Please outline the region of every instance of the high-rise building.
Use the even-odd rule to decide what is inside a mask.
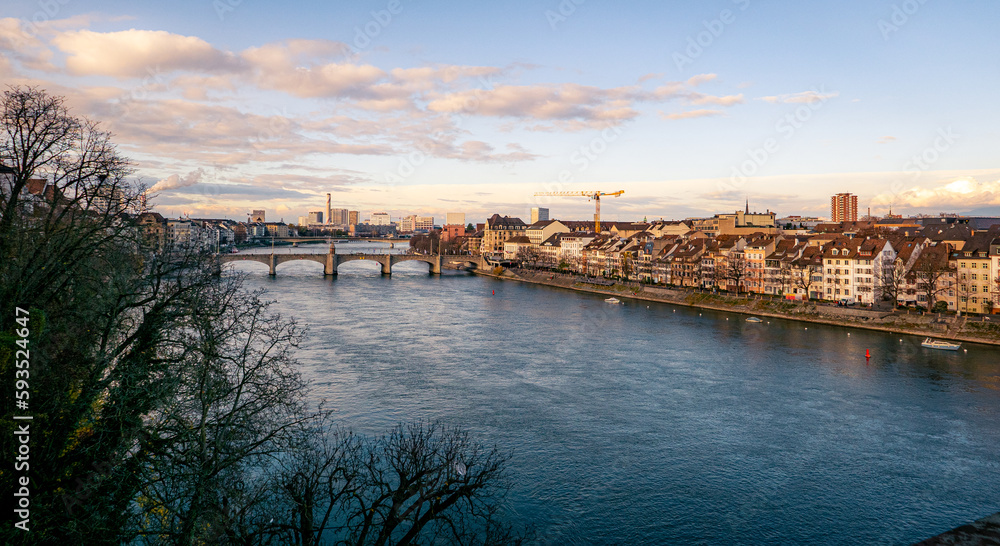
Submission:
[[[549,220],[549,208],[532,207],[531,210],[531,223],[533,224],[540,221],[545,221]]]
[[[253,210],[250,216],[250,223],[265,223],[265,210]]]
[[[387,226],[391,225],[390,215],[385,212],[374,212],[371,216],[371,225],[377,225]]]
[[[445,225],[465,225],[465,213],[459,213],[447,212]]]
[[[327,192],[326,211],[326,216],[327,222],[330,222],[331,216],[331,194]]]
[[[324,216],[322,211],[310,211],[307,216],[309,224],[322,224],[324,221]]]
[[[348,216],[348,225],[355,225],[359,223],[359,211],[349,211]]]
[[[330,216],[328,222],[329,224],[344,225],[348,224],[348,209],[330,209]]]
[[[831,222],[857,221],[857,196],[849,193],[839,193],[831,197]]]

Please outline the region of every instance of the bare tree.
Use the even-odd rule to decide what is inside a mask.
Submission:
[[[933,308],[938,295],[947,288],[941,282],[952,270],[949,265],[949,248],[942,246],[924,248],[913,269],[917,285],[917,290],[925,296],[927,309]]]
[[[30,398],[17,408],[11,395],[0,399],[2,414],[31,413],[31,533],[6,526],[0,533],[3,544],[263,543],[288,537],[290,526],[278,527],[263,516],[279,484],[295,490],[298,537],[315,536],[328,524],[320,512],[310,520],[303,490],[293,478],[277,480],[276,461],[289,461],[325,414],[306,409],[307,390],[295,367],[292,352],[301,335],[295,324],[272,313],[256,294],[246,294],[239,276],[217,277],[213,257],[192,247],[150,248],[134,221],[143,189],[128,185],[129,166],[96,123],[71,116],[61,100],[34,88],[13,88],[3,94],[0,155],[7,164],[0,177],[0,332],[12,332],[15,319],[30,320]],[[445,512],[457,522],[485,522],[480,516],[493,508],[485,493],[503,491],[503,456],[474,444],[466,435],[424,428],[422,446],[434,449],[423,460],[431,463],[443,451],[468,469],[456,480],[435,481],[446,473],[440,467],[406,475],[409,484],[419,483],[412,520],[398,517],[369,520],[369,536],[411,538],[425,531],[444,534]],[[356,451],[349,442],[342,453],[357,469],[374,468],[373,461],[395,464],[389,450]],[[15,384],[14,341],[0,335],[0,372],[9,385]],[[351,522],[366,522],[357,504],[335,499]],[[18,472],[0,472],[0,485],[13,492]],[[0,441],[6,453],[17,453],[16,437],[7,433]],[[361,496],[382,515],[393,502]],[[338,460],[339,454],[313,449],[317,461]],[[451,504],[419,496],[425,490],[439,491]],[[338,479],[328,466],[318,466],[330,479],[317,482],[321,488]],[[411,445],[400,439],[393,444],[401,449]],[[488,529],[496,529],[495,519],[486,519]],[[393,531],[383,532],[383,523],[391,523]]]
[[[799,274],[795,276],[794,281],[795,286],[803,289],[807,299],[811,297],[811,289],[815,282],[812,277],[816,273],[822,273],[822,266],[806,265],[799,270]]]
[[[905,263],[901,260],[885,256],[881,261],[876,281],[877,296],[879,300],[891,302],[894,309],[898,303],[899,297],[906,280],[907,273]]]
[[[435,543],[469,544],[484,540],[490,543],[518,542],[509,527],[500,523],[498,518],[501,502],[509,488],[506,476],[506,466],[509,456],[495,448],[487,448],[471,440],[467,432],[437,424],[399,425],[388,435],[368,444],[364,465],[364,479],[360,490],[354,497],[348,524],[353,532],[349,541],[354,544],[409,544],[419,535]]]
[[[742,286],[747,274],[748,263],[742,253],[731,253],[727,259],[726,276],[727,280],[736,287],[737,294],[741,293]]]

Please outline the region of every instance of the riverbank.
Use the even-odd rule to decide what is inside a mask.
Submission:
[[[752,315],[888,332],[909,335],[1000,346],[1000,322],[971,322],[964,317],[940,316],[935,314],[903,313],[827,305],[813,302],[796,302],[784,300],[774,300],[754,294],[740,296],[695,292],[689,289],[676,289],[631,283],[625,284],[595,284],[577,276],[532,271],[504,270],[500,275],[477,270],[476,274],[497,278],[597,294]]]

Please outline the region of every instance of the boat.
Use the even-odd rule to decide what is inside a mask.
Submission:
[[[935,340],[930,338],[926,338],[921,345],[927,348],[956,351],[960,348],[961,344],[959,343],[954,343],[941,340]]]
[[[621,304],[620,300],[614,297],[611,297],[604,300],[606,303],[613,304]]]
[[[763,320],[757,317],[747,317],[746,322],[756,323],[760,323],[764,321]]]

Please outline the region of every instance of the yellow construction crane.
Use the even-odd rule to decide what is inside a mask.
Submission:
[[[620,190],[616,192],[584,191],[541,192],[534,193],[535,196],[580,196],[587,197],[595,201],[596,206],[594,218],[595,222],[595,233],[600,234],[600,200],[601,196],[619,196],[623,194],[625,190]]]

